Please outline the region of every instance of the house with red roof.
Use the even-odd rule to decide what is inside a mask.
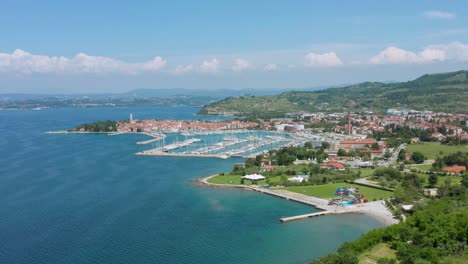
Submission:
[[[452,166],[450,167],[446,167],[442,169],[444,171],[450,174],[461,174],[466,171],[466,167],[464,166]]]
[[[342,171],[346,169],[346,166],[343,164],[339,162],[335,161],[328,161],[328,162],[320,164],[320,167],[325,168],[327,168],[331,170],[338,170]]]
[[[265,165],[261,167],[260,171],[263,172],[268,172],[273,171],[275,170],[275,166],[271,165]]]
[[[342,140],[337,147],[348,151],[352,149],[352,150],[361,149],[366,149],[370,147],[373,143],[374,144],[378,142],[374,139],[345,139],[347,140]]]
[[[438,132],[434,132],[431,136],[431,138],[433,138],[439,141],[440,141],[447,138],[447,137],[442,134],[443,133]]]

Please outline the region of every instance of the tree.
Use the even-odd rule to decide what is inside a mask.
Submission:
[[[372,150],[379,150],[380,148],[379,144],[376,142],[372,144],[371,147]]]
[[[331,144],[325,141],[323,141],[321,147],[323,149],[329,149],[331,145],[329,145]]]
[[[413,155],[412,156],[411,158],[415,163],[419,164],[424,162],[425,158],[425,156],[420,152],[415,152],[411,154]]]
[[[463,176],[463,177],[461,181],[461,185],[465,187],[466,188],[468,188],[468,173],[465,173]]]
[[[385,152],[384,157],[386,160],[387,160],[392,157],[392,153],[390,152]]]
[[[304,145],[304,147],[308,149],[312,149],[313,147],[312,142],[306,142]]]
[[[343,149],[339,149],[337,153],[338,156],[346,156],[349,154]]]
[[[398,161],[402,161],[405,160],[406,156],[406,151],[405,149],[401,149],[398,155]]]
[[[437,174],[434,173],[430,175],[428,181],[430,186],[433,187],[437,184],[438,180],[438,178]]]
[[[256,159],[250,158],[245,161],[245,166],[246,168],[250,168],[256,166]]]

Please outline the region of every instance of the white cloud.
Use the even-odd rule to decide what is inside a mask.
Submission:
[[[449,44],[431,45],[426,48],[428,49],[439,50],[444,52],[447,60],[468,61],[468,45],[460,42],[453,42]]]
[[[371,58],[369,62],[372,64],[421,64],[439,61],[455,60],[462,61],[468,60],[468,45],[458,42],[452,42],[454,43],[439,45],[429,45],[419,52],[408,51],[397,47],[389,47],[380,52],[379,54]]]
[[[88,73],[101,73],[114,72],[135,73],[130,65],[124,63],[110,58],[97,56],[90,56],[83,53],[79,53],[73,59],[67,60],[65,72]],[[37,55],[32,55],[30,56],[34,57]]]
[[[206,60],[201,63],[199,67],[202,72],[211,73],[215,73],[219,71],[220,64],[218,60],[219,59],[214,58],[210,61],[206,61]]]
[[[305,55],[306,62],[305,65],[309,67],[334,67],[343,65],[343,63],[340,58],[335,54],[337,53],[332,52],[320,54],[319,54],[311,52]]]
[[[232,70],[236,72],[240,72],[245,70],[253,68],[253,66],[249,61],[242,59],[238,59],[240,58],[236,59],[234,64],[232,68]]]
[[[434,19],[452,19],[456,17],[456,15],[455,13],[440,11],[427,11],[423,13],[424,16],[428,18]]]
[[[5,53],[0,53],[0,72],[7,72],[30,73],[117,73],[134,74],[146,71],[157,71],[166,65],[167,61],[158,56],[149,61],[141,63],[128,63],[106,57],[96,56],[92,56],[82,53],[80,53],[71,58],[31,54],[31,53],[18,49],[11,54]]]
[[[177,66],[175,70],[172,72],[177,75],[188,73],[193,71],[194,69],[193,65],[189,64],[191,65],[181,65]]]
[[[279,68],[277,64],[267,64],[266,66],[265,64],[264,70],[267,71],[275,71],[279,69]]]
[[[157,71],[159,70],[166,65],[167,61],[162,58],[158,56],[155,56],[153,60],[146,62],[141,65],[143,70],[144,69],[150,71]]]

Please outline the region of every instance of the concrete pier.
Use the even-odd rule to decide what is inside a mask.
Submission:
[[[186,157],[205,158],[213,158],[226,159],[230,157],[226,155],[214,154],[200,154],[180,153],[172,153],[160,151],[154,151],[150,152],[144,151],[143,152],[139,152],[135,154],[137,155],[146,156],[160,156],[179,157]]]
[[[320,211],[322,212],[318,212],[306,214],[289,217],[286,217],[280,218],[280,222],[284,223],[285,222],[293,221],[308,218],[325,215],[337,213],[333,211]]]
[[[154,142],[159,141],[163,139],[163,137],[159,137],[161,138],[155,138],[148,140],[144,141],[140,141],[135,144],[142,145],[149,144]]]

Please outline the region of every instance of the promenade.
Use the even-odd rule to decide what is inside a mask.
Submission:
[[[378,201],[348,206],[329,205],[329,200],[305,195],[298,193],[292,192],[282,189],[273,189],[265,188],[254,185],[240,185],[220,184],[216,184],[208,182],[209,179],[219,175],[213,175],[196,180],[196,182],[203,186],[223,188],[239,188],[249,190],[274,196],[312,206],[323,211],[295,216],[283,217],[279,220],[282,222],[286,222],[320,216],[336,214],[357,213],[365,214],[373,217],[381,221],[386,225],[395,224],[399,222],[392,214],[385,205],[384,201]]]

